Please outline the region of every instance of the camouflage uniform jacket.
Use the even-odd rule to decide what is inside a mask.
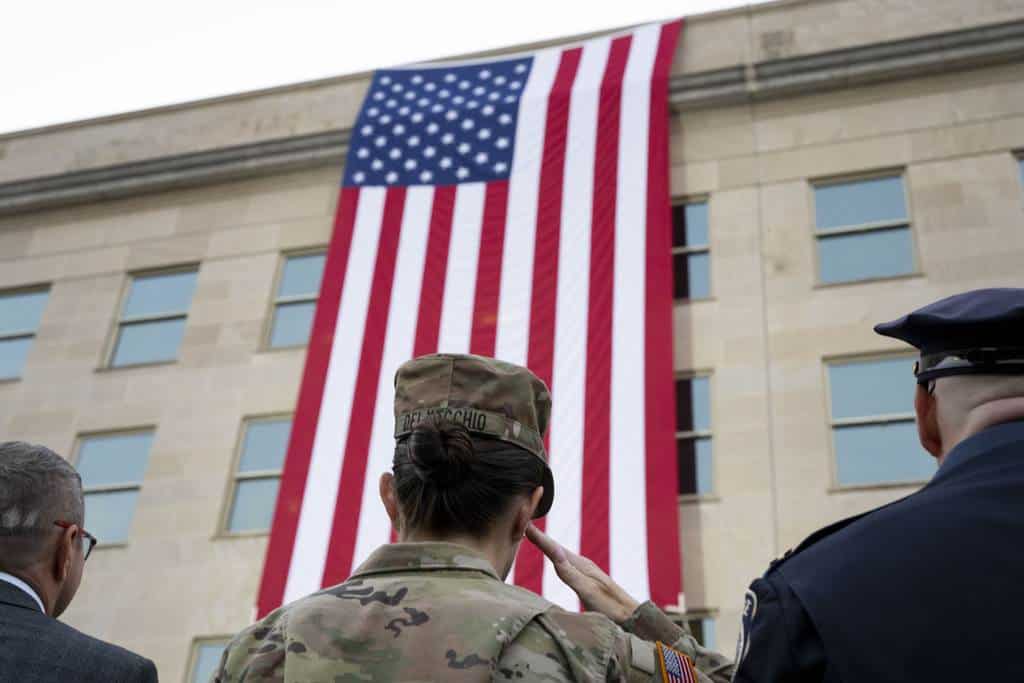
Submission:
[[[626,624],[637,635],[631,635],[602,615],[572,613],[561,609],[533,593],[500,581],[487,560],[464,546],[441,543],[403,543],[380,547],[347,581],[280,608],[235,637],[224,652],[214,683],[288,683],[380,681],[661,681],[652,643],[641,638],[660,639],[691,657],[711,677],[699,676],[701,681],[729,681],[732,663],[719,655],[708,652],[650,603],[645,603]]]

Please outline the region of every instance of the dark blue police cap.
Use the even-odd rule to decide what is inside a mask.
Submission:
[[[1024,288],[994,288],[975,290],[955,295],[930,304],[896,320],[876,325],[874,329],[879,334],[903,340],[919,349],[922,354],[914,371],[919,384],[939,377],[966,374],[1024,374]]]

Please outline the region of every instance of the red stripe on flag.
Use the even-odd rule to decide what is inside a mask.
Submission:
[[[498,309],[509,182],[504,180],[490,183],[486,188],[477,271],[474,306],[470,344],[470,353],[486,356],[493,356],[495,351]]]
[[[582,54],[581,47],[563,52],[551,91],[548,97],[543,154],[540,171],[533,281],[531,303],[527,366],[550,387],[552,382],[559,245],[564,171],[571,92]],[[515,583],[537,593],[542,592],[543,558],[539,550],[531,544],[522,544],[515,566]],[[543,530],[545,520],[539,519],[536,524]],[[549,448],[550,437],[545,444]]]
[[[456,186],[444,186],[435,188],[424,266],[424,275],[421,289],[413,357],[437,352],[440,323],[455,202]]]
[[[681,588],[681,562],[678,544],[677,468],[674,439],[675,400],[673,382],[673,323],[670,190],[669,186],[668,79],[682,20],[662,25],[651,86],[647,200],[646,279],[645,334],[646,480],[648,570],[652,600],[659,605],[676,604]]]
[[[346,187],[341,190],[336,211],[333,234],[327,254],[324,272],[307,352],[307,357],[278,495],[257,603],[257,617],[260,618],[280,606],[283,601],[290,566],[330,359],[341,296],[347,269],[360,192],[358,187]]]
[[[617,178],[622,86],[622,82],[632,40],[630,35],[613,40],[601,86],[598,111],[591,232],[583,458],[582,482],[581,553],[608,572],[610,564],[610,422],[613,290]]]
[[[395,265],[407,188],[397,187],[387,189],[383,211],[380,237],[370,292],[373,299],[368,309],[349,425],[349,429],[326,561],[321,586],[333,585],[346,579],[351,572],[370,441],[390,305]],[[335,419],[345,419],[339,415]]]

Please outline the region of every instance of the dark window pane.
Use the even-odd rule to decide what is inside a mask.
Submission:
[[[84,526],[97,537],[100,543],[118,543],[128,541],[131,524],[138,494],[137,490],[130,491],[96,492],[85,494],[85,515]]]
[[[38,327],[48,296],[48,291],[37,291],[3,295],[0,295],[0,335],[14,334],[24,332],[35,332]]]
[[[898,176],[819,186],[815,188],[816,222],[818,229],[825,229],[887,221],[899,221],[907,218],[902,178]]]
[[[76,467],[82,479],[83,486],[88,487],[128,484],[137,484],[143,481],[153,437],[153,432],[90,437],[82,440],[79,451]]]
[[[900,228],[877,230],[818,238],[820,280],[824,283],[837,283],[912,273],[914,269],[913,250],[910,229],[905,226]]]
[[[837,461],[837,479],[840,486],[868,485],[872,484],[927,481],[935,474],[936,461],[922,449],[918,441],[916,427],[913,421],[895,423],[838,427],[834,428],[834,443]]]
[[[690,280],[689,271],[689,254],[673,254],[673,261],[674,299],[689,299],[689,284]]]
[[[678,473],[680,494],[691,494],[706,495],[712,493],[712,440],[708,437],[701,438],[682,438],[677,440]]]
[[[123,318],[188,312],[195,288],[196,271],[185,272],[138,277],[133,280],[128,298],[125,304]]]
[[[710,381],[708,377],[696,377],[676,380],[677,422],[676,431],[702,431],[710,429]]]
[[[677,247],[686,246],[686,205],[680,204],[672,207],[672,225],[673,229],[672,246]]]
[[[145,363],[171,361],[175,360],[184,333],[185,318],[122,325],[111,362],[112,367]]]
[[[215,670],[226,647],[227,643],[203,643],[198,645],[192,674],[190,679],[191,683],[208,683],[211,679]]]
[[[832,418],[839,419],[913,412],[913,400],[915,384],[912,380],[913,361],[908,358],[892,358],[883,360],[859,361],[830,364],[828,369],[831,398]]]
[[[229,531],[257,531],[269,529],[271,523],[279,485],[279,478],[241,480],[237,482],[236,490],[228,525]]]
[[[252,422],[248,423],[246,430],[239,467],[239,472],[249,472],[271,470],[278,470],[282,468],[287,448],[291,425],[291,419],[281,419]]]
[[[673,206],[673,247],[691,247],[708,246],[709,240],[708,205],[706,201]]]
[[[316,305],[315,301],[289,304],[278,304],[275,309],[270,341],[270,346],[274,348],[280,347],[299,346],[307,344],[310,336]]]
[[[279,296],[317,295],[322,277],[325,260],[325,254],[312,254],[308,255],[289,257],[286,261],[283,271],[279,291]]]
[[[34,338],[29,337],[14,339],[0,340],[0,380],[17,378],[21,376],[28,353]]]

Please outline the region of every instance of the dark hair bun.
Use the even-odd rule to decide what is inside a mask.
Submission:
[[[432,420],[425,420],[413,429],[408,442],[410,460],[418,477],[423,481],[441,488],[448,488],[458,484],[470,476],[475,458],[475,451],[470,433],[464,426],[447,422],[436,422]]]

